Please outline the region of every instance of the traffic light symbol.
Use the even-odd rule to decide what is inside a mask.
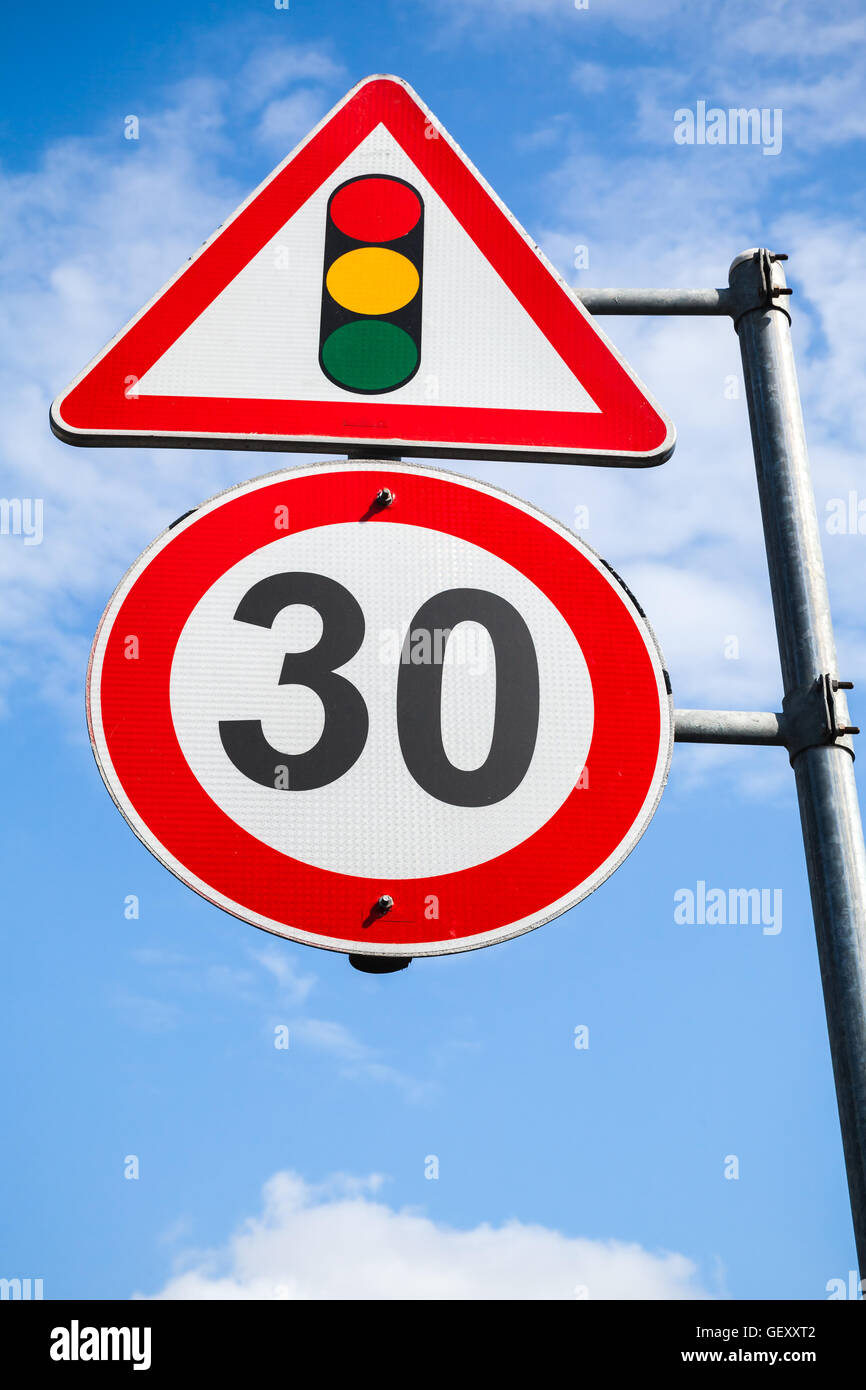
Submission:
[[[329,198],[326,227],[319,356],[321,369],[332,382],[347,391],[369,394],[391,391],[411,380],[420,365],[424,211],[422,197],[408,182],[389,175],[366,175],[343,182]]]

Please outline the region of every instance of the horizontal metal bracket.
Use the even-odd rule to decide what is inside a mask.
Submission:
[[[729,711],[677,709],[675,713],[675,742],[784,746],[784,716],[780,714],[754,711]]]
[[[679,709],[675,711],[675,742],[747,745],[782,746],[787,748],[791,762],[806,748],[818,746],[841,746],[854,758],[854,749],[850,736],[861,731],[847,722],[847,706],[837,698],[837,691],[851,689],[852,684],[823,673],[805,688],[791,693],[783,699],[783,712],[695,710]]]
[[[582,288],[574,290],[575,295],[589,313],[596,315],[671,315],[694,316],[734,316],[736,302],[731,290],[727,287],[719,289],[606,289]]]
[[[734,286],[714,289],[680,288],[645,289],[637,288],[574,288],[573,293],[587,311],[594,315],[726,316],[732,318],[735,328],[744,314],[756,310],[762,312],[771,307],[779,309],[791,318],[780,297],[791,295],[792,290],[784,284],[784,276],[773,271],[774,263],[788,260],[785,253],[773,253],[764,248],[756,248],[737,257],[732,268],[746,262],[753,263],[751,273],[734,276]]]

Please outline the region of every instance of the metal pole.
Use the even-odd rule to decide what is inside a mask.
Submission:
[[[860,1272],[866,1274],[866,852],[855,785],[847,703],[838,679],[835,645],[791,341],[784,274],[778,259],[765,250],[749,250],[734,260],[729,276],[745,379],[785,696],[782,708],[811,733],[788,745],[797,788]]]

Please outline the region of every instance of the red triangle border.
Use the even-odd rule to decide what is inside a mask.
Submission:
[[[79,444],[272,449],[381,449],[423,456],[536,459],[568,462],[589,461],[637,466],[664,462],[674,448],[674,428],[649,398],[596,325],[541,258],[527,236],[404,82],[392,77],[372,77],[359,84],[302,144],[52,406],[52,430],[67,442]],[[139,380],[377,125],[383,123],[454,215],[600,409],[594,413],[459,407],[348,400],[335,402],[129,395],[130,378]]]

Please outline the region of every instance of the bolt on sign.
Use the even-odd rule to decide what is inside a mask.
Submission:
[[[237,917],[295,941],[379,960],[459,952],[505,940],[546,923],[593,891],[630,853],[655,811],[667,776],[673,741],[672,700],[661,654],[642,612],[615,573],[575,535],[528,504],[479,481],[415,465],[360,460],[302,467],[241,484],[195,509],[161,535],[133,565],[110,601],[95,638],[88,675],[88,720],[97,763],[114,800],[139,838],[180,880]],[[327,321],[329,337],[366,320]],[[332,361],[350,373],[355,359],[334,349]]]
[[[51,406],[51,428],[65,442],[87,445],[147,445],[340,451],[639,465],[661,463],[674,449],[674,429],[587,312],[410,86],[395,77],[370,77],[353,89]]]

